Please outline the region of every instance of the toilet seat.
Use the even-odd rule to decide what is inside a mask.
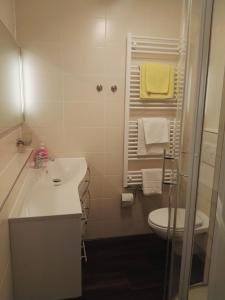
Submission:
[[[150,226],[160,228],[166,230],[168,227],[169,213],[169,209],[167,208],[161,208],[151,212],[148,217],[148,222]],[[185,219],[185,209],[181,208],[177,208],[176,223],[176,231],[184,231]],[[202,218],[200,216],[197,211],[195,223],[195,228],[197,228],[201,226],[203,222]],[[171,208],[170,228],[171,229],[173,228],[174,220],[174,208]]]

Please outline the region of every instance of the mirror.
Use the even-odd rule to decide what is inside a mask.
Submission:
[[[22,102],[21,81],[20,56],[20,49],[17,44],[15,40],[7,29],[1,21],[0,24],[0,134],[11,128],[15,127],[23,122]]]

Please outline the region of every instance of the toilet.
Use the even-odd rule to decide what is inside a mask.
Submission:
[[[167,228],[168,228],[169,210],[167,206],[166,208],[162,208],[155,210],[150,213],[149,214],[148,218],[148,222],[152,230],[159,236],[164,239],[168,239]],[[195,227],[195,234],[206,233],[208,230],[209,224],[209,220],[208,216],[201,211],[198,210],[196,214]],[[175,235],[176,238],[181,239],[183,235],[184,231],[185,219],[185,209],[183,208],[177,208],[176,226]],[[171,238],[172,234],[174,219],[174,208],[171,208],[170,231],[170,232],[169,238]]]

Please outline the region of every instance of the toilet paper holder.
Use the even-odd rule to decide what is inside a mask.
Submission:
[[[133,205],[134,201],[134,194],[132,193],[122,193],[121,198],[121,206],[124,207],[129,207]]]

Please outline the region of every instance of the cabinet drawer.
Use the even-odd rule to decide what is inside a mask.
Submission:
[[[90,205],[90,195],[88,189],[81,200],[82,212],[82,220],[83,220],[87,222],[88,220]]]
[[[88,168],[86,173],[83,179],[79,185],[78,188],[78,190],[79,194],[81,200],[82,198],[88,189],[90,182],[90,169]]]
[[[81,199],[80,198],[82,208],[84,209],[88,209],[90,205],[90,193],[88,189],[84,192],[84,193]]]
[[[86,233],[87,227],[87,222],[83,220],[81,220],[81,233],[82,237],[84,237]]]

